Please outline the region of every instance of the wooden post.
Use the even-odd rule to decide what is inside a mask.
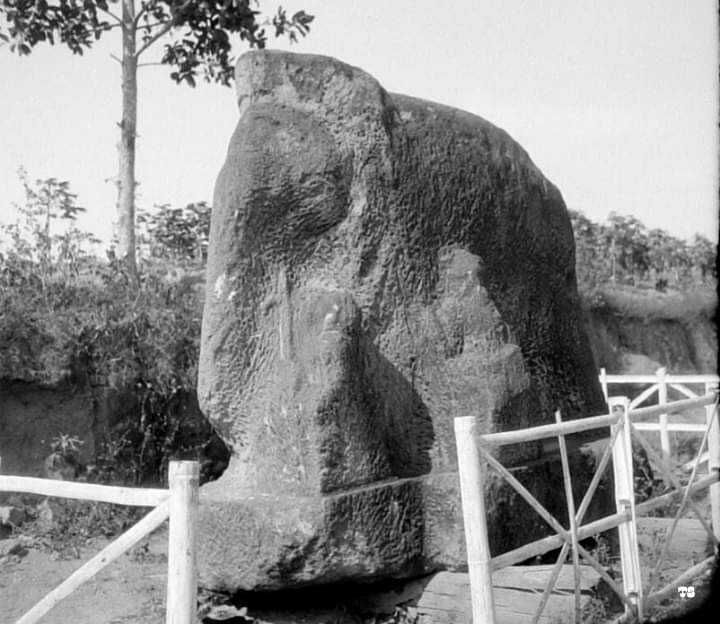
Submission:
[[[616,507],[618,512],[630,512],[630,520],[618,525],[622,573],[624,592],[637,609],[637,618],[642,622],[642,583],[636,527],[636,521],[630,421],[627,416],[630,400],[626,397],[609,397],[609,404],[611,413],[622,412],[623,418],[623,426],[613,445],[613,467]]]
[[[660,439],[663,459],[668,461],[670,456],[670,442],[668,430],[668,416],[666,412],[659,415]],[[667,402],[667,393],[666,368],[663,367],[658,369],[656,373],[658,380],[658,405],[665,405]]]
[[[608,390],[607,375],[606,370],[604,367],[600,369],[600,375],[599,375],[602,391],[604,395],[606,403],[608,400]]]
[[[574,624],[581,623],[580,582],[581,584],[579,553],[578,547],[577,524],[569,461],[565,439],[564,435],[559,435],[558,439],[561,458],[563,477],[568,514],[569,528],[572,539],[572,551],[574,578]],[[555,413],[556,422],[559,424],[562,422],[561,413],[558,409]]]
[[[483,466],[475,437],[475,418],[470,416],[454,418],[454,426],[458,459],[458,465],[467,555],[473,619],[473,624],[495,624],[495,613],[492,589],[492,572],[487,530],[487,521],[484,498],[484,489]]]
[[[717,403],[706,406],[706,423],[709,429],[708,434],[708,474],[713,475],[720,476],[720,428],[719,424],[720,416],[717,412]],[[712,527],[715,537],[720,541],[720,482],[716,482],[709,487],[712,519]],[[706,382],[705,389],[706,394],[717,392],[717,383]]]
[[[171,461],[169,467],[169,487],[170,491],[169,508],[168,582],[167,587],[167,615],[166,624],[194,624],[196,620],[197,573],[196,568],[196,529],[199,494],[199,463],[194,461]]]

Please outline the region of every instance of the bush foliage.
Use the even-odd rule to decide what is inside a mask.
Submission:
[[[70,383],[81,389],[111,388],[137,397],[133,418],[107,441],[95,467],[100,477],[141,480],[161,474],[170,455],[195,453],[213,437],[209,424],[184,420],[183,409],[196,384],[203,288],[203,269],[207,254],[210,208],[204,201],[181,208],[164,205],[138,216],[139,283],[132,282],[110,250],[103,259],[91,252],[100,241],[76,227],[76,217],[83,212],[67,183],[53,178],[32,182],[21,172],[26,201],[17,207],[18,221],[0,230],[4,240],[0,252],[0,379],[20,379],[42,384]],[[612,214],[606,224],[597,224],[576,211],[570,213],[575,234],[578,284],[582,296],[589,301],[609,285],[628,285],[658,290],[700,288],[715,283],[715,247],[702,236],[688,244],[660,230],[647,230],[637,219]]]
[[[29,182],[24,175],[25,203],[17,207],[19,221],[3,228],[4,243],[0,256],[0,378],[25,380],[47,385],[70,384],[82,390],[107,389],[131,393],[137,400],[135,419],[115,433],[117,439],[106,442],[104,464],[124,463],[124,469],[109,470],[117,477],[141,481],[163,470],[170,454],[189,454],[207,441],[213,432],[207,423],[178,422],[183,403],[194,390],[197,373],[202,296],[200,287],[210,212],[205,204],[191,205],[179,211],[163,206],[141,223],[142,269],[139,282],[134,284],[110,252],[105,260],[90,253],[96,239],[74,227],[75,218],[83,209],[77,206],[67,183],[51,179]]]
[[[634,217],[611,213],[606,223],[596,223],[581,213],[570,210],[570,215],[575,238],[577,282],[582,297],[590,303],[599,303],[604,288],[619,286],[627,286],[664,292],[670,290],[687,292],[701,290],[714,289],[716,281],[716,246],[704,236],[696,235],[690,243],[675,237],[661,229],[647,229],[643,223]]]

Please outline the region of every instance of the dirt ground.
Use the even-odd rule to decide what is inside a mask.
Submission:
[[[156,624],[164,621],[165,586],[167,575],[167,532],[160,530],[112,563],[53,608],[42,621],[48,624],[123,624],[127,623]],[[95,539],[80,552],[80,558],[58,558],[57,554],[41,549],[30,547],[24,556],[0,563],[0,623],[9,624],[15,621],[45,595],[107,544],[107,540]]]
[[[167,529],[161,528],[114,562],[57,605],[42,621],[48,624],[159,624],[163,622],[167,567]],[[58,556],[56,552],[31,545],[24,554],[0,560],[0,624],[11,624],[81,565],[105,546],[109,541],[97,537],[69,558]],[[246,615],[259,619],[234,618],[227,622],[263,622],[275,624],[354,624],[408,622],[409,620],[384,617],[365,619],[339,609],[289,611],[277,605],[273,611],[250,612]],[[680,527],[661,574],[664,581],[708,555],[705,542],[695,527]],[[641,553],[644,559],[643,567],[653,565],[664,534],[664,522],[655,526],[647,526],[640,533]],[[650,621],[661,621],[664,615],[674,615],[693,606],[697,601],[682,600],[678,596],[655,611]],[[697,579],[698,600],[703,597],[703,587],[707,587],[710,578]]]
[[[45,624],[160,624],[165,623],[165,605],[167,570],[167,527],[161,527],[127,553],[122,555],[54,607],[41,621]],[[67,553],[60,558],[57,553],[41,547],[30,545],[21,556],[0,559],[0,624],[12,624],[48,593],[111,541],[96,537],[79,551]],[[254,610],[251,618],[236,617],[225,620],[228,615],[215,610],[228,624],[255,622],[259,624],[381,624],[381,620],[363,620],[340,607],[306,608],[289,611],[279,603],[272,608]],[[198,621],[209,622],[222,621],[213,619],[201,619],[211,607],[211,601],[202,592]],[[234,608],[228,608],[229,613],[238,613]]]
[[[640,518],[638,525],[638,537],[641,567],[643,574],[643,586],[646,592],[650,586],[651,571],[655,570],[660,556],[665,551],[661,564],[657,569],[652,585],[654,592],[670,583],[690,567],[704,560],[713,553],[713,546],[707,534],[695,517],[687,517],[679,520],[672,538],[668,543],[666,536],[673,518]],[[652,607],[646,615],[649,622],[661,622],[668,617],[677,616],[700,606],[709,596],[712,569],[686,582],[685,586],[693,586],[694,596],[681,597],[679,593],[675,594],[669,599]]]

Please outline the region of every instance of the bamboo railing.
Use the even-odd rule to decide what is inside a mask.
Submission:
[[[608,375],[605,369],[601,367],[599,378],[606,401],[608,400],[611,385],[626,384],[649,384],[639,395],[631,399],[630,409],[634,409],[645,402],[656,392],[658,405],[662,406],[668,403],[668,391],[672,390],[681,395],[691,399],[707,395],[718,388],[719,375],[702,374],[698,375],[669,375],[665,368],[659,368],[654,375]],[[705,429],[705,425],[700,423],[670,423],[668,419],[668,412],[662,409],[655,413],[658,417],[658,423],[634,423],[635,429],[660,432],[660,443],[663,456],[668,458],[671,454],[670,432],[693,432],[702,433]],[[700,388],[693,389],[687,386],[700,386]]]
[[[716,546],[720,537],[720,437],[717,412],[717,393],[713,392],[704,396],[650,407],[631,409],[632,402],[627,397],[609,397],[610,414],[562,422],[558,411],[555,423],[518,430],[479,435],[476,430],[477,419],[471,416],[455,418],[455,427],[473,617],[474,624],[496,624],[492,590],[492,572],[559,548],[560,554],[532,622],[538,621],[569,552],[573,551],[573,565],[577,568],[580,560],[593,567],[625,604],[626,613],[642,618],[644,606],[666,596],[669,584],[652,594],[643,587],[637,538],[637,516],[681,497],[681,504],[668,540],[685,505],[689,505],[701,520]],[[635,505],[631,438],[636,438],[649,453],[654,453],[636,426],[635,420],[665,413],[675,413],[698,408],[706,408],[705,434],[693,466],[689,483],[682,487],[670,473],[661,456],[653,457],[675,488],[671,493]],[[570,527],[566,529],[545,508],[492,454],[497,446],[527,442],[555,436],[559,439]],[[484,499],[485,474],[488,467],[499,473],[554,530],[554,534],[493,557],[489,550]],[[575,511],[564,437],[572,433],[606,427],[610,428],[609,440],[581,503]],[[618,527],[622,573],[622,587],[617,584],[595,558],[580,545],[581,540]],[[617,512],[583,525],[582,518],[612,456]],[[711,498],[712,528],[700,517],[690,495],[709,487]],[[709,474],[696,480],[698,466],[706,447]],[[579,617],[579,598],[576,591],[575,622]],[[678,578],[684,581],[688,571]],[[711,558],[702,563],[708,566]]]
[[[148,489],[111,486],[15,476],[0,475],[0,492],[16,492],[144,507],[155,507],[152,511],[79,568],[15,622],[17,624],[33,624],[41,620],[53,607],[168,519],[169,531],[166,624],[193,624],[196,620],[196,573],[195,550],[199,479],[199,463],[194,461],[171,461],[169,467],[169,489]]]

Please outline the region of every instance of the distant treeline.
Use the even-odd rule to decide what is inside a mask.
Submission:
[[[714,287],[716,276],[716,246],[704,236],[697,235],[689,242],[676,237],[661,229],[647,229],[643,223],[634,217],[611,213],[605,223],[596,223],[581,213],[570,210],[570,215],[574,233],[576,250],[576,270],[579,289],[584,296],[590,295],[598,288],[616,285],[623,285],[662,291],[670,289],[680,291]]]

